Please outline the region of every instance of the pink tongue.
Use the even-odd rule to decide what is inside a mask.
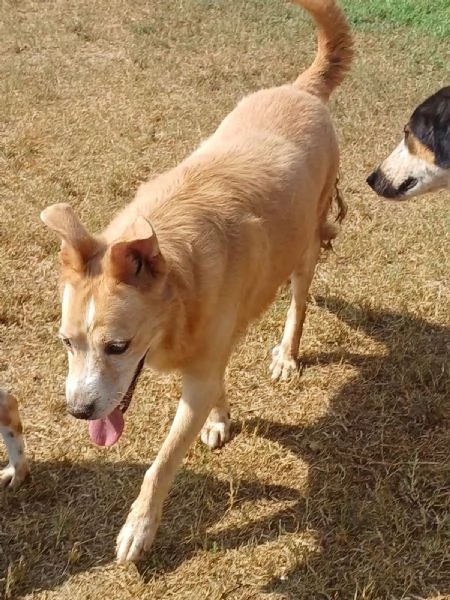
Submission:
[[[89,422],[89,434],[92,441],[99,446],[106,446],[108,447],[114,445],[118,440],[122,434],[124,427],[124,419],[121,410],[117,407],[107,417]]]

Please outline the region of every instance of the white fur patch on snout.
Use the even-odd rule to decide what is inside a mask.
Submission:
[[[95,419],[104,417],[116,406],[128,388],[131,377],[128,369],[116,371],[115,375],[107,379],[104,375],[101,360],[90,351],[83,357],[78,357],[81,362],[76,366],[77,360],[69,354],[69,372],[66,379],[66,398],[68,406],[75,408],[94,404],[94,411],[91,417]]]
[[[86,375],[78,378],[74,376],[69,372],[66,381],[66,397],[69,403],[77,400],[81,402],[89,402],[94,400],[99,397],[99,393],[101,384],[101,381],[97,373]]]

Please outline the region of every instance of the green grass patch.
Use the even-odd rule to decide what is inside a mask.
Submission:
[[[448,0],[436,0],[432,2],[428,0],[341,0],[349,20],[354,27],[365,30],[385,30],[393,26],[406,26],[411,28],[439,38],[450,38],[450,4]]]

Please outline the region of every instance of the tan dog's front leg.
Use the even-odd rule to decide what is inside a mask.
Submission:
[[[116,549],[118,562],[138,561],[150,547],[153,541],[160,521],[163,503],[179,466],[189,448],[199,433],[215,401],[222,390],[222,378],[202,378],[184,374],[182,396],[175,417],[168,435],[152,466],[146,472],[139,495],[133,504],[125,524],[119,534]]]

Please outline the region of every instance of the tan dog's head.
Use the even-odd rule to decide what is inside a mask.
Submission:
[[[419,195],[431,191],[450,186],[450,87],[446,87],[430,97],[416,108],[404,130],[404,138],[387,159],[367,178],[367,182],[378,195],[392,199],[402,199]]]
[[[99,445],[112,445],[120,436],[123,429],[123,413],[127,408],[147,352],[159,344],[163,319],[161,298],[164,293],[165,263],[161,255],[155,234],[149,222],[140,216],[118,240],[108,245],[101,239],[90,235],[67,204],[49,206],[40,215],[44,223],[62,238],[60,256],[61,264],[62,314],[60,336],[68,352],[69,371],[66,381],[66,395],[68,411],[77,418],[89,419],[91,438]]]

